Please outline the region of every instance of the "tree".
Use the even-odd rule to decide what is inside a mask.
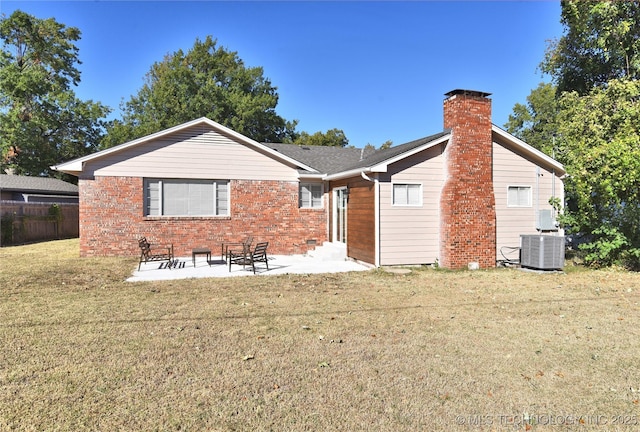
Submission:
[[[346,147],[348,144],[348,140],[344,132],[336,128],[328,130],[325,134],[319,131],[311,135],[306,132],[301,132],[293,141],[294,144],[311,146],[327,146]]]
[[[0,169],[26,175],[51,175],[50,166],[61,161],[85,155],[94,150],[101,138],[103,125],[99,119],[107,115],[110,109],[98,103],[78,100],[70,89],[70,85],[77,85],[80,79],[78,48],[72,43],[80,39],[80,33],[77,28],[64,26],[53,19],[38,19],[21,11],[15,11],[11,16],[0,21],[0,38],[2,42],[2,50],[0,54],[0,146],[1,152]]]
[[[236,53],[217,46],[217,41],[208,36],[204,41],[196,40],[192,48],[185,53],[181,50],[168,55],[161,61],[154,63],[146,76],[146,82],[136,95],[123,105],[123,119],[112,122],[103,146],[108,147],[204,116],[260,142],[281,142],[294,139],[296,122],[289,122],[275,113],[278,97],[277,90],[263,74],[262,67],[246,67]]]
[[[380,148],[376,148],[376,146],[370,143],[368,143],[364,146],[364,150],[365,154],[370,154],[378,150],[382,150],[387,149],[393,146],[393,142],[391,140],[387,140],[378,147]]]
[[[610,80],[618,78],[640,79],[640,4],[637,0],[629,1],[562,0],[561,22],[565,28],[565,34],[558,40],[550,44],[541,66],[542,71],[551,75],[558,87],[558,92],[575,91],[582,95],[587,94],[593,87],[606,85]]]
[[[554,151],[553,147],[554,139],[557,133],[558,126],[557,121],[558,109],[558,105],[556,97],[556,86],[550,83],[541,83],[537,88],[533,90],[527,98],[527,104],[525,105],[518,103],[513,107],[513,114],[509,115],[508,121],[505,125],[505,129],[510,133],[518,137],[534,147],[549,155],[553,155]]]
[[[590,241],[581,247],[587,252],[586,262],[598,265],[622,264],[629,267],[640,268],[640,130],[640,82],[636,80],[611,80],[605,88],[595,88],[587,95],[581,96],[576,92],[565,92],[560,100],[559,130],[562,140],[560,157],[570,175],[565,182],[566,187],[568,212],[565,219],[572,232],[585,233]]]
[[[554,85],[542,85],[532,91],[526,106],[517,104],[506,126],[508,130],[549,154],[549,137],[556,136],[555,157],[566,166],[568,176],[565,180],[566,204],[561,219],[569,233],[582,237],[585,241],[580,247],[584,250],[586,263],[596,265],[620,264],[640,270],[640,232],[638,224],[640,216],[640,131],[639,80],[640,74],[640,1],[615,2],[587,0],[583,1],[565,0],[562,4],[561,22],[566,29],[561,39],[551,44],[541,65],[542,71],[551,75]],[[550,96],[555,88],[555,100]]]

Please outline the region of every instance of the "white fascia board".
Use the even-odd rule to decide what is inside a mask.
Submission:
[[[321,173],[298,173],[298,178],[302,180],[324,180],[325,175]]]
[[[560,176],[566,173],[563,165],[559,162],[537,149],[495,125],[492,125],[492,131],[504,139],[513,144],[524,152],[529,154],[544,162],[553,168],[556,172],[556,174]]]
[[[77,175],[83,171],[85,163],[105,156],[114,153],[142,144],[146,142],[166,136],[194,126],[203,123],[209,125],[214,129],[243,143],[256,148],[279,160],[312,172],[318,171],[278,152],[220,124],[205,117],[196,119],[131,141],[98,152],[50,167],[55,170],[75,175]]]
[[[326,181],[333,181],[356,176],[360,176],[362,172],[363,173],[371,172],[371,167],[364,167],[351,170],[333,174],[327,175],[322,178]]]
[[[56,171],[62,172],[79,177],[82,171],[82,163],[71,165],[72,161],[63,164],[50,166],[49,168]],[[80,166],[80,168],[77,167]]]

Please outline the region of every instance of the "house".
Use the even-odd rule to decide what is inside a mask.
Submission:
[[[563,201],[563,165],[491,123],[491,100],[488,93],[454,89],[444,99],[444,131],[411,142],[367,154],[359,149],[259,143],[204,117],[52,168],[79,177],[81,256],[136,254],[136,239],[141,236],[173,243],[177,254],[187,255],[195,247],[206,246],[214,248],[223,242],[236,241],[251,233],[257,240],[269,241],[272,254],[301,254],[327,241],[345,245],[347,257],[377,266],[438,263],[447,268],[462,268],[473,262],[484,268],[496,266],[502,247],[520,245],[520,235],[557,231],[549,198],[556,197]]]
[[[0,244],[4,246],[29,242],[78,237],[79,233],[79,223],[78,186],[58,179],[32,176],[8,175],[1,174],[0,179],[0,219],[1,233]]]
[[[0,200],[5,201],[35,202],[46,203],[78,203],[78,186],[58,179],[52,178],[31,176],[11,175],[0,174]]]

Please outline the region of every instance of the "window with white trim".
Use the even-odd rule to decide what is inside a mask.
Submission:
[[[507,205],[509,207],[532,207],[532,186],[508,186]]]
[[[320,183],[301,183],[299,191],[299,204],[300,208],[323,208],[322,196],[323,198],[323,185]]]
[[[145,216],[229,216],[229,180],[163,179],[145,179],[144,183],[145,193]]]
[[[393,184],[393,194],[392,201],[393,205],[398,206],[422,206],[422,184]]]

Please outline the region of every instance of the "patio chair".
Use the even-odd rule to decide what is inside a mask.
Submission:
[[[256,244],[255,248],[253,251],[248,247],[243,248],[242,251],[238,250],[228,250],[227,258],[229,265],[229,271],[231,271],[231,265],[233,264],[242,265],[244,270],[245,266],[251,265],[254,275],[256,272],[256,262],[264,262],[268,271],[269,270],[267,252],[268,242],[261,242]]]
[[[226,261],[230,248],[241,249],[250,248],[253,241],[253,236],[247,236],[245,240],[241,242],[236,242],[222,243],[221,250],[221,259]]]
[[[168,261],[167,267],[172,268],[172,264],[174,260],[173,245],[161,245],[153,247],[151,243],[149,243],[145,236],[138,240],[141,252],[138,270],[140,270],[142,262],[143,263],[158,261]]]

